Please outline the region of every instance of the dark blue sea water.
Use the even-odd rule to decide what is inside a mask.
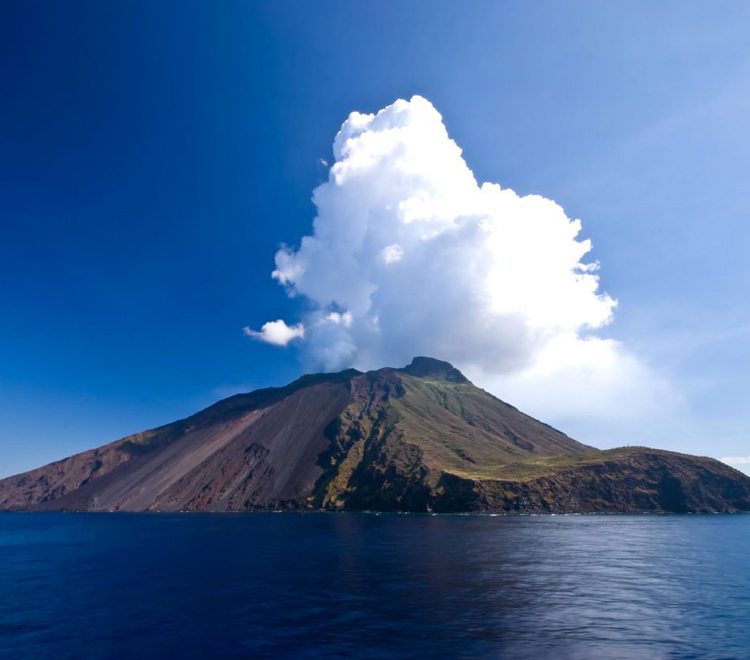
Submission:
[[[17,659],[286,658],[382,658],[687,659],[750,659],[750,516],[620,516],[520,517],[270,513],[245,515],[0,514],[0,657]]]

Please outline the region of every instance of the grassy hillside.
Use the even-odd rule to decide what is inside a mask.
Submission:
[[[553,428],[526,415],[470,383],[455,383],[437,379],[407,377],[402,379],[405,395],[392,403],[399,418],[396,426],[403,432],[403,440],[416,445],[422,450],[424,463],[432,469],[474,478],[498,476],[508,465],[554,456],[560,457],[575,456],[581,453],[595,453],[599,450],[579,443]]]

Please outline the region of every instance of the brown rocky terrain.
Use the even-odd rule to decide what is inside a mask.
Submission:
[[[429,358],[416,358],[409,367],[363,373],[356,371],[306,376],[285,387],[260,390],[230,397],[188,418],[105,445],[0,482],[0,510],[125,511],[237,511],[287,508],[304,509],[460,512],[681,512],[750,511],[750,478],[715,460],[638,447],[600,451],[582,444],[475,387],[453,365]]]

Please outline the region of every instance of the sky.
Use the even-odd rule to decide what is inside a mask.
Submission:
[[[626,7],[601,2],[377,2],[41,2],[14,0],[0,5],[0,442],[0,476],[10,475],[187,415],[233,393],[289,382],[307,370],[403,365],[416,352],[452,361],[483,388],[598,448],[640,444],[718,457],[750,472],[750,185],[750,6],[745,2],[630,2]]]

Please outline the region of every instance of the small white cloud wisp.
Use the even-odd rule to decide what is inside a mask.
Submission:
[[[250,337],[283,346],[296,338],[309,369],[336,370],[352,366],[363,369],[405,364],[416,355],[428,355],[451,361],[483,386],[538,415],[547,407],[574,416],[585,406],[587,415],[596,415],[590,400],[601,401],[602,416],[608,416],[614,401],[607,395],[630,396],[646,407],[670,397],[667,385],[649,377],[649,370],[618,342],[595,334],[611,322],[617,301],[599,289],[598,263],[585,260],[592,247],[589,240],[580,238],[581,222],[568,217],[559,204],[538,195],[521,196],[495,183],[479,184],[448,134],[440,114],[427,99],[415,95],[410,101],[399,100],[375,114],[351,113],[335,138],[328,180],[313,190],[313,201],[317,210],[311,234],[303,237],[298,248],[282,246],[276,255],[273,276],[291,296],[303,298],[309,310],[295,326],[280,320],[264,324],[259,332],[245,329]]]
[[[726,457],[719,459],[721,461],[737,469],[750,475],[750,456],[738,457]]]
[[[285,346],[295,339],[300,339],[304,338],[305,333],[303,324],[289,326],[281,319],[268,322],[262,326],[260,331],[254,331],[247,327],[243,328],[244,334],[251,338],[277,346]]]

